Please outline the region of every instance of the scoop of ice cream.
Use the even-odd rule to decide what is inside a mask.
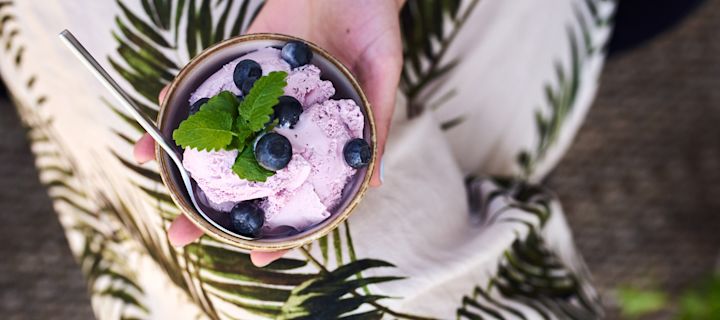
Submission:
[[[330,216],[326,207],[320,200],[312,185],[313,184],[305,183],[295,190],[286,190],[268,198],[261,206],[266,211],[264,228],[269,231],[285,226],[290,226],[297,230],[302,230],[319,222]]]
[[[286,128],[279,128],[275,130],[289,139],[293,148],[293,153],[302,155],[310,164],[312,168],[308,181],[314,188],[322,203],[329,208],[334,207],[340,199],[342,191],[350,176],[357,171],[346,164],[342,151],[346,143],[354,138],[362,137],[362,133],[364,125],[363,115],[355,102],[351,100],[328,100],[320,104],[312,105],[304,111],[294,129]]]
[[[190,104],[201,98],[211,97],[224,90],[240,94],[233,82],[233,70],[238,62],[245,59],[253,59],[261,65],[264,74],[279,70],[288,72],[285,94],[295,97],[303,105],[304,111],[294,128],[276,128],[276,132],[289,139],[293,147],[293,156],[287,167],[278,171],[265,182],[252,182],[239,178],[231,169],[238,151],[201,151],[186,149],[184,153],[183,164],[204,194],[210,206],[219,211],[228,212],[238,202],[254,199],[265,199],[260,205],[265,211],[266,219],[264,229],[270,232],[283,226],[302,230],[327,218],[340,201],[345,186],[356,170],[344,163],[343,148],[348,141],[363,136],[364,117],[359,107],[353,100],[327,100],[336,93],[331,81],[320,80],[320,69],[313,65],[307,65],[291,70],[288,64],[280,58],[279,49],[266,48],[248,54],[230,62],[206,80],[190,97]]]
[[[261,66],[264,76],[273,71],[283,71],[288,72],[285,94],[296,98],[304,108],[326,100],[335,94],[335,89],[330,81],[321,80],[319,68],[313,65],[307,65],[291,70],[289,64],[280,58],[280,50],[269,47],[249,53],[226,64],[218,71],[212,75],[191,94],[189,101],[190,105],[203,98],[209,98],[216,95],[222,91],[230,91],[237,95],[242,95],[241,91],[237,88],[233,81],[233,73],[236,66],[241,60],[250,59],[255,61]]]
[[[267,47],[244,55],[226,64],[218,71],[212,75],[199,86],[191,95],[189,101],[191,105],[200,99],[213,97],[222,91],[230,91],[237,95],[241,95],[241,91],[236,86],[233,81],[233,74],[236,66],[241,60],[250,59],[255,61],[261,66],[264,76],[273,71],[281,71],[290,72],[290,65],[280,58],[280,50],[271,47]]]
[[[331,81],[324,81],[320,79],[320,69],[313,65],[306,65],[295,69],[286,77],[287,85],[285,88],[285,94],[295,98],[306,108],[313,105],[327,100],[336,93]]]
[[[294,190],[306,181],[311,171],[311,165],[300,155],[294,155],[287,167],[277,171],[275,175],[271,176],[264,182],[252,182],[240,178],[233,172],[231,168],[238,154],[238,150],[199,151],[188,147],[183,154],[183,165],[189,172],[207,198],[210,206],[217,210],[226,212],[230,210],[234,204],[242,201],[267,197],[274,195],[279,190]]]

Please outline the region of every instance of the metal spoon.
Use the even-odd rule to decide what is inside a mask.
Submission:
[[[118,101],[150,135],[171,158],[180,173],[182,179],[195,210],[212,223],[217,224],[206,215],[198,204],[195,193],[193,189],[190,176],[183,166],[179,153],[172,147],[174,143],[165,139],[160,131],[151,119],[147,117],[133,101],[130,97],[102,67],[96,60],[72,34],[69,30],[64,30],[58,35],[77,57],[113,95]],[[235,236],[247,239],[253,239],[240,235]]]

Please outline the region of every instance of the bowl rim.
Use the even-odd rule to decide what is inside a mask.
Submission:
[[[237,36],[217,43],[209,47],[190,60],[179,72],[170,84],[164,100],[160,105],[157,121],[158,128],[162,131],[168,112],[170,98],[177,93],[177,87],[201,62],[219,51],[239,43],[260,40],[273,40],[286,42],[293,41],[301,41],[309,45],[314,54],[319,54],[335,66],[350,83],[360,99],[361,107],[365,111],[366,121],[370,127],[370,137],[372,156],[359,189],[342,212],[333,214],[332,220],[323,227],[295,239],[269,242],[242,239],[231,235],[219,229],[208,221],[197,212],[192,204],[185,200],[178,186],[171,183],[170,163],[167,158],[163,149],[156,145],[155,154],[160,166],[160,173],[163,183],[169,190],[170,196],[183,214],[206,234],[223,243],[249,250],[268,251],[284,250],[299,247],[314,241],[328,234],[346,220],[357,206],[367,191],[376,163],[377,151],[376,126],[371,106],[365,94],[356,78],[348,68],[328,52],[312,42],[292,36],[275,33],[258,33]]]

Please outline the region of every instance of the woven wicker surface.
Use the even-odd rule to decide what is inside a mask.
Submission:
[[[93,319],[89,300],[81,273],[70,252],[68,245],[45,190],[39,182],[33,159],[25,138],[25,133],[20,124],[14,109],[7,101],[0,101],[0,175],[0,206],[2,210],[0,217],[0,318],[8,320],[33,319]]]
[[[676,294],[689,283],[700,279],[716,266],[720,245],[720,147],[720,36],[720,0],[708,3],[680,25],[638,49],[614,58],[606,65],[598,98],[569,153],[548,180],[549,186],[557,192],[563,202],[579,249],[583,253],[614,319],[613,289],[622,284],[645,286],[657,285]],[[45,191],[37,181],[37,172],[16,115],[7,102],[0,102],[0,201],[4,212],[0,217],[0,312],[3,319],[91,319],[92,315],[81,274],[70,253]],[[669,318],[668,314],[659,314],[652,318]]]

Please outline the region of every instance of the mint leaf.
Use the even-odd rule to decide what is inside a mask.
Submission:
[[[268,123],[265,129],[260,132],[264,133],[268,133],[271,132],[277,127],[279,123],[279,119],[275,118],[272,122]]]
[[[262,77],[256,81],[248,94],[240,104],[239,109],[240,118],[245,121],[246,126],[255,132],[262,130],[270,118],[274,111],[273,107],[278,103],[278,98],[283,95],[286,84],[285,79],[288,73],[280,71],[276,71]]]
[[[228,149],[233,149],[242,150],[248,144],[250,139],[255,135],[255,132],[248,127],[247,126],[246,122],[239,118],[238,117],[233,125],[233,129],[236,134],[233,138],[231,143],[228,147]]]
[[[213,97],[205,104],[200,109],[210,109],[214,111],[226,113],[231,119],[235,119],[238,114],[237,108],[239,104],[237,97],[232,93],[228,91],[222,91],[217,95]]]
[[[238,155],[232,167],[233,172],[241,178],[249,181],[264,182],[271,176],[275,174],[275,172],[267,170],[259,165],[255,158],[254,153],[251,147],[247,145]]]
[[[184,148],[194,148],[200,150],[216,150],[223,149],[240,151],[232,167],[233,171],[241,178],[246,180],[263,182],[275,172],[264,169],[256,161],[251,145],[252,141],[260,132],[272,130],[278,121],[268,124],[273,113],[279,97],[284,94],[287,72],[272,72],[257,80],[243,101],[239,102],[233,93],[224,91],[213,97],[201,107],[199,111],[182,122],[173,133],[173,137],[178,145]]]
[[[242,121],[241,119],[237,119],[237,120],[234,126],[234,129],[237,134],[238,138],[243,141],[247,141],[250,137],[254,135],[255,131],[248,127],[246,122]]]
[[[180,123],[179,127],[173,133],[173,137],[176,143],[184,148],[190,147],[200,150],[216,150],[226,148],[231,142],[236,133],[233,132],[233,121],[238,115],[237,107],[239,103],[235,95],[230,92],[224,91],[210,99],[207,103],[203,105],[199,111]]]

